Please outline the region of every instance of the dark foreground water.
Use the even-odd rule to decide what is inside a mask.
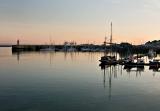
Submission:
[[[103,53],[41,53],[34,53],[12,54],[11,49],[9,48],[0,48],[0,111],[160,111],[160,72],[155,72],[147,67],[146,66],[144,71],[137,71],[137,69],[133,69],[129,71],[124,70],[122,66],[119,66],[108,68],[104,71],[99,66],[99,60],[102,54]]]

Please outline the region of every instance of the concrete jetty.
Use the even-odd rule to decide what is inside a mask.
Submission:
[[[12,45],[12,52],[26,51],[41,51],[39,50],[43,48],[47,48],[50,46],[48,45]]]

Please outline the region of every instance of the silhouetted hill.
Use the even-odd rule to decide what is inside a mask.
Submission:
[[[149,41],[145,43],[145,45],[150,46],[160,46],[160,40],[155,40],[153,41]]]

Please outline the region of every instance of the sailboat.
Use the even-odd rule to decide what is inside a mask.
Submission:
[[[106,53],[106,46],[107,42],[106,41],[107,37],[105,37],[105,39],[104,44],[105,48],[104,57],[103,55],[99,61],[101,62],[101,65],[116,65],[118,63],[116,57],[112,55],[112,46],[110,45],[114,44],[112,42],[112,21],[111,23],[111,30],[110,43],[109,43],[111,48],[111,52],[109,57]]]
[[[39,50],[41,51],[55,51],[55,48],[53,44],[52,45],[52,41],[50,37],[50,43],[51,43],[48,48],[45,48]]]
[[[55,48],[50,46],[50,47],[39,50],[41,51],[55,51]]]

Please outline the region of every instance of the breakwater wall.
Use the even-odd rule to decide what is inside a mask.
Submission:
[[[113,52],[126,53],[148,53],[149,50],[152,49],[158,53],[160,53],[160,48],[158,47],[148,47],[141,45],[136,46],[134,45],[125,45],[127,44],[122,45],[118,45],[106,46],[106,47],[103,45],[94,45],[90,44],[92,45],[82,45],[70,46],[58,45],[51,46],[54,47],[55,49],[55,51],[67,51],[63,49],[67,48],[71,48],[71,47],[75,49],[77,50],[75,51],[84,51],[84,50],[81,49],[89,49],[87,50],[86,51],[91,52],[104,52],[106,48],[107,51],[111,51],[112,50]],[[30,51],[41,51],[39,50],[47,48],[52,47],[49,45],[12,45],[12,52]]]

